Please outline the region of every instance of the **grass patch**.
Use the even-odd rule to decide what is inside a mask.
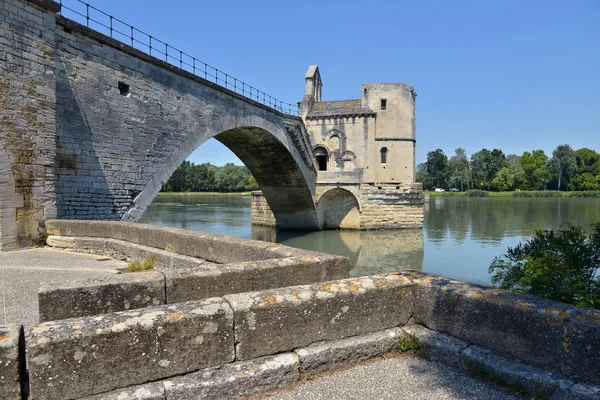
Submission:
[[[403,338],[398,345],[396,349],[399,353],[414,352],[418,356],[424,358],[427,356],[427,345],[420,342],[414,333],[405,333]]]
[[[149,271],[155,270],[154,269],[155,254],[151,254],[141,260],[136,260],[129,263],[125,273],[129,273]]]
[[[250,196],[252,192],[159,192],[157,196]]]

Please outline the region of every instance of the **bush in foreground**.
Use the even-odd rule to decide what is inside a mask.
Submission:
[[[584,307],[600,309],[600,223],[595,223],[591,233],[587,234],[581,227],[570,226],[562,227],[557,231],[551,230],[537,230],[534,237],[524,243],[520,243],[514,248],[509,248],[504,256],[495,258],[489,269],[492,276],[492,282],[496,287],[518,293],[532,295],[552,300]]]

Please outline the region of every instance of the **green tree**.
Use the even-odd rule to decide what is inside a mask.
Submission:
[[[429,182],[429,176],[427,172],[427,163],[421,163],[417,165],[416,176],[416,182],[419,182],[423,184],[423,188],[426,189],[430,189]]]
[[[502,191],[507,191],[516,189],[522,184],[524,177],[524,172],[521,166],[521,157],[511,154],[506,157],[506,164],[507,166],[498,171],[492,182],[492,186],[496,189]]]
[[[471,170],[472,176],[474,181],[478,183],[479,189],[481,189],[482,185],[486,180],[488,178],[490,165],[492,161],[492,155],[490,151],[484,148],[480,151],[472,154],[471,157]]]
[[[243,191],[248,181],[249,173],[246,167],[235,166],[233,163],[227,163],[216,171],[215,176],[215,183],[217,191],[222,192],[230,192]]]
[[[563,179],[568,180],[577,170],[576,154],[568,144],[560,145],[553,151],[553,155],[548,164],[548,168],[556,174],[558,179],[557,190],[561,191],[561,182]]]
[[[427,154],[427,173],[429,177],[430,183],[429,187],[448,187],[446,182],[448,171],[448,158],[441,149],[437,149],[434,151],[432,151]]]
[[[576,151],[577,169],[577,175],[572,180],[570,186],[570,190],[600,190],[600,154],[592,149],[587,148],[583,148]]]
[[[536,231],[534,237],[524,243],[520,243],[514,248],[509,248],[504,256],[495,258],[489,269],[492,276],[492,283],[499,288],[519,293],[542,297],[552,300],[584,307],[600,308],[600,223],[596,223],[590,235],[586,235],[582,228],[570,226],[556,231],[550,230]]]
[[[454,187],[459,186],[461,191],[463,190],[463,185],[468,184],[470,177],[470,165],[464,148],[458,148],[448,162],[448,180],[450,184]]]
[[[494,149],[490,152],[490,156],[489,164],[487,168],[487,174],[486,179],[488,187],[488,191],[490,190],[491,184],[493,180],[496,176],[499,171],[507,166],[506,157],[503,152],[499,149]]]
[[[550,172],[546,167],[548,159],[543,150],[535,150],[531,153],[525,151],[521,157],[521,164],[524,174],[524,184],[526,189],[535,190],[546,189],[546,186],[550,180],[551,176]]]

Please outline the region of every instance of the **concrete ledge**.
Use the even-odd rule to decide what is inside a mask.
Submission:
[[[568,399],[570,388],[574,385],[573,381],[564,379],[561,375],[524,364],[518,361],[509,359],[496,354],[490,350],[472,344],[462,352],[462,368],[470,375],[488,380],[499,386],[507,388],[532,398],[555,399]]]
[[[214,265],[210,268],[190,269],[174,269],[164,272],[166,282],[167,302],[171,303],[244,292],[268,289],[345,278],[348,272],[345,268],[337,269],[336,259],[320,261],[319,257],[311,258],[304,258],[290,257],[286,258],[220,265]]]
[[[399,326],[406,324],[412,313],[412,283],[403,276],[390,274],[363,278],[342,280],[324,283],[224,296],[234,311],[236,344],[236,359],[243,360],[302,347],[323,340],[335,340]]]
[[[202,301],[190,302],[131,311],[120,312],[93,317],[76,318],[33,325],[29,333],[27,355],[31,386],[31,394],[33,398],[73,399],[166,378],[212,366],[231,362],[234,358],[233,319],[230,307],[222,299],[215,298]]]
[[[40,322],[92,315],[96,315],[165,304],[165,284],[163,275],[158,272],[143,272],[123,274],[91,279],[42,284],[38,292],[39,312]]]
[[[517,359],[537,367],[559,371],[567,376],[595,384],[600,384],[600,375],[596,372],[600,367],[600,311],[581,308],[534,297],[521,295],[421,273],[405,272],[401,273],[415,283],[415,307],[414,322],[477,345],[491,349],[503,355]]]
[[[462,358],[462,351],[469,346],[469,343],[442,333],[431,330],[419,325],[411,325],[403,328],[404,335],[414,335],[418,341],[426,346],[427,359],[437,361],[454,368],[462,368],[463,361]]]
[[[359,336],[352,337],[332,342],[325,342],[317,343],[295,351],[300,359],[302,373],[308,376],[325,372],[335,369],[353,365],[365,360],[385,354],[394,351],[401,340],[402,332],[399,328],[394,328],[382,331]]]
[[[186,256],[198,258],[218,263],[225,263],[260,260],[285,257],[291,252],[297,253],[297,249],[276,244],[207,233],[126,222],[77,220],[51,220],[46,222],[46,228],[49,236],[58,236],[104,238],[115,239],[159,249]]]
[[[298,355],[288,353],[235,363],[205,370],[164,381],[164,385],[166,389],[166,395],[169,400],[221,399],[244,399],[250,396],[280,387],[289,385],[298,381],[300,377]]]
[[[24,367],[20,349],[24,344],[22,326],[12,324],[7,326],[0,326],[0,398],[8,400],[17,400],[22,398],[22,380],[24,372]]]

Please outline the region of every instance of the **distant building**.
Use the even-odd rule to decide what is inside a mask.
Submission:
[[[367,184],[389,184],[406,183],[411,184],[415,182],[415,125],[416,93],[412,87],[402,83],[368,83],[362,85],[362,98],[354,100],[322,101],[322,81],[318,66],[310,66],[306,75],[306,93],[300,104],[300,114],[310,135],[316,157],[318,161],[320,176],[331,178],[340,173],[347,178],[353,177],[354,183]]]
[[[326,229],[378,229],[421,228],[423,223],[423,200],[422,185],[415,182],[416,159],[415,154],[416,132],[416,93],[413,87],[400,83],[372,83],[362,84],[361,99],[332,101],[322,101],[322,80],[318,66],[310,66],[305,76],[306,88],[304,97],[299,104],[300,115],[308,133],[318,166],[318,177],[314,196],[322,226]],[[254,224],[275,225],[275,220],[264,198],[258,192],[253,199],[252,214]]]

